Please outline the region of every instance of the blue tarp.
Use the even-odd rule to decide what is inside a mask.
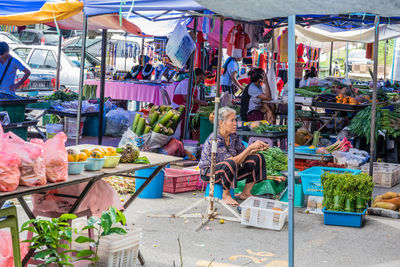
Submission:
[[[132,1],[110,0],[83,0],[84,4],[84,13],[88,16],[93,16],[97,15],[123,12],[129,12],[133,1],[134,3],[133,11],[137,12],[138,11],[178,11],[195,10],[197,11],[205,9],[193,0],[136,0]]]
[[[0,0],[0,16],[13,15],[20,13],[32,12],[40,10],[40,8],[48,1],[44,0],[11,0],[13,1],[7,0]]]

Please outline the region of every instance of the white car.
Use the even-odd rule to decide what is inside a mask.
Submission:
[[[51,75],[56,77],[57,63],[57,58],[58,50],[57,46],[48,46],[36,45],[32,46],[24,45],[15,45],[10,49],[15,53],[31,68],[32,74],[39,75]],[[61,57],[60,83],[62,88],[66,88],[70,89],[74,91],[78,90],[79,86],[79,82],[80,68],[73,62],[62,52]],[[85,78],[93,78],[88,76],[87,72],[85,69]]]

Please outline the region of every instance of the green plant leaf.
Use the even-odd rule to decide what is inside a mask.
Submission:
[[[60,244],[59,247],[64,249],[68,249],[71,247],[69,245],[65,244]]]
[[[82,250],[77,253],[76,257],[82,258],[80,257],[86,257],[94,254],[95,253],[91,250],[87,249],[88,250]]]
[[[34,219],[30,219],[32,220],[29,220],[22,224],[21,229],[21,231],[19,232],[26,231],[27,226],[35,222],[36,220]]]
[[[88,221],[88,226],[93,226],[98,223],[99,219],[96,217],[93,216],[89,218]]]
[[[95,242],[94,240],[88,237],[84,236],[80,236],[74,240],[76,241],[74,242],[80,243]]]
[[[90,229],[96,229],[93,225],[91,226],[84,226],[86,227],[82,228],[82,232],[83,231]]]
[[[114,234],[125,235],[127,233],[126,230],[125,230],[122,228],[116,227],[114,227],[110,229],[108,233],[108,234],[112,234],[116,233]]]
[[[111,220],[113,224],[118,222],[117,219],[117,213],[115,208],[114,207],[110,207],[108,211],[108,213],[110,216]]]
[[[77,218],[77,216],[73,214],[62,214],[59,218],[61,221],[72,220]]]
[[[116,209],[117,214],[120,219],[119,222],[120,220],[122,225],[126,225],[126,218],[125,216],[120,210]]]
[[[107,235],[108,232],[112,226],[112,222],[111,217],[108,213],[104,212],[101,217],[100,219],[101,225],[102,228],[106,235]]]
[[[45,251],[41,251],[35,254],[34,258],[37,259],[43,259],[47,256],[55,252],[53,251],[55,250],[43,250]]]
[[[75,265],[67,261],[62,261],[60,262],[61,266],[73,266]]]
[[[45,260],[45,264],[49,264],[57,261],[57,258],[55,257],[50,257]]]

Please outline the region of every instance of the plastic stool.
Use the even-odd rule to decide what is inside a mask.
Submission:
[[[223,191],[223,186],[219,184],[215,184],[214,187],[214,197],[220,199],[222,199]],[[205,195],[207,198],[209,195],[209,183],[208,183],[206,188]],[[232,189],[231,187],[230,191],[232,198],[235,198],[234,191],[233,187]]]
[[[3,228],[10,228],[11,232],[12,239],[13,251],[14,266],[17,267],[22,267],[20,248],[19,234],[18,225],[17,214],[15,206],[11,206],[11,207],[0,209],[0,229]]]

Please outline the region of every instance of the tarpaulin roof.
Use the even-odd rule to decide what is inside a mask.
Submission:
[[[12,15],[20,13],[23,13],[37,11],[48,1],[44,0],[12,0],[14,1],[6,0],[1,0],[0,3],[0,16]]]
[[[93,16],[97,15],[114,13],[125,12],[129,12],[133,3],[133,9],[135,12],[140,11],[171,11],[173,10],[180,11],[197,10],[195,11],[204,10],[204,8],[193,0],[136,0],[132,1],[110,0],[83,0],[84,4],[84,13],[88,16]]]
[[[306,1],[292,0],[279,1],[273,0],[195,0],[202,6],[212,11],[227,17],[242,20],[256,21],[280,17],[287,17],[293,15],[308,15],[312,14],[319,15],[342,14],[346,14],[358,12],[374,14],[384,17],[398,17],[400,13],[400,6],[399,1],[391,0],[337,0],[333,1],[329,0],[304,0]]]
[[[56,20],[60,20],[68,18],[80,12],[83,7],[83,3],[73,0],[68,1],[64,2],[56,1],[58,2],[35,1],[26,1],[19,0],[15,1],[8,1],[8,5],[12,5],[16,2],[16,9],[7,9],[7,6],[5,5],[6,12],[3,12],[1,5],[5,3],[5,1],[0,1],[0,14],[8,14],[0,16],[0,25],[9,25],[20,26],[34,24],[47,23]],[[18,7],[18,6],[23,4],[23,1],[26,8]],[[39,2],[42,2],[42,6],[38,8]],[[17,13],[11,13],[11,11],[19,12]]]
[[[322,42],[348,42],[357,42],[372,43],[374,39],[375,28],[369,28],[365,29],[334,32],[325,31],[320,28],[315,26],[309,27],[302,27],[296,24],[296,35],[301,39],[298,39],[300,42],[308,40],[312,40]],[[385,40],[400,37],[400,24],[393,24],[391,25],[380,25],[379,36],[379,40]]]
[[[138,26],[122,17],[121,24],[120,23],[120,18],[118,14],[106,14],[98,16],[88,17],[88,25],[87,23],[88,30],[94,30],[107,29],[122,30],[130,33],[136,35],[141,36],[143,35],[141,30]],[[57,21],[57,24],[60,29],[73,30],[81,30],[83,26],[83,14],[84,13],[80,12],[73,16],[63,20]],[[51,26],[56,27],[54,21],[45,24]]]

